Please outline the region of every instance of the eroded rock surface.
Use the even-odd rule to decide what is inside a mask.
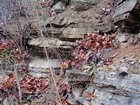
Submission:
[[[63,13],[50,17],[45,18],[40,21],[40,26],[34,25],[35,23],[34,21],[31,25],[31,33],[30,31],[31,39],[28,43],[32,48],[31,53],[34,57],[39,56],[37,59],[33,59],[29,64],[29,70],[30,74],[36,77],[46,77],[50,75],[50,71],[51,67],[54,71],[59,71],[62,63],[58,59],[60,55],[64,58],[63,53],[66,58],[71,57],[70,54],[75,46],[75,40],[79,39],[84,37],[84,34],[90,33],[95,30],[99,30],[101,32],[109,32],[114,29],[114,25],[112,22],[113,9],[115,8],[113,3],[109,8],[111,13],[104,13],[103,8],[106,8],[108,6],[108,2],[105,0],[71,0],[70,6],[68,6],[66,11],[66,3],[57,1],[57,3],[52,6],[52,11],[60,12],[64,11]],[[94,81],[94,86],[92,86],[87,89],[86,84],[91,80],[88,74],[79,71],[71,70],[66,71],[66,80],[73,86],[72,95],[71,97],[68,97],[67,102],[78,105],[80,103],[84,105],[139,105],[140,99],[140,81],[139,83],[140,77],[140,59],[136,59],[132,56],[128,57],[125,56],[120,59],[112,64],[113,65],[107,66],[99,67],[97,71],[93,70],[95,72]],[[114,23],[123,27],[124,28],[134,28],[139,29],[139,5],[140,0],[118,0],[116,9],[113,17],[114,19]],[[126,36],[122,36],[118,39],[121,44],[125,44],[130,41],[128,39]],[[45,53],[43,49],[44,47],[47,48],[48,55],[51,59],[48,61],[44,59]],[[86,93],[94,94],[92,99],[85,98]],[[79,85],[80,82],[79,88],[75,88],[75,85],[73,85],[73,82]],[[18,29],[12,34],[18,33]],[[140,49],[139,47],[130,50]],[[43,33],[44,37],[42,39],[41,37]],[[48,97],[47,102],[51,100]],[[124,49],[123,52],[128,53]],[[56,50],[61,52],[55,52]],[[120,53],[122,51],[117,51]],[[50,56],[52,54],[55,56]],[[131,42],[134,42],[133,39]],[[56,96],[56,93],[53,95]],[[53,85],[53,89],[55,90]],[[51,92],[50,94],[53,96]],[[45,96],[49,97],[49,95]],[[131,25],[134,24],[134,26]],[[128,48],[128,46],[125,47]],[[54,98],[57,99],[57,97]]]
[[[74,1],[74,0],[70,2],[70,3],[67,7],[67,9],[63,12],[51,17],[49,17],[45,20],[41,20],[40,23],[40,28],[38,28],[38,24],[35,23],[37,22],[33,22],[31,25],[31,32],[30,34],[32,38],[31,39],[28,43],[32,48],[32,49],[31,53],[37,55],[41,56],[44,55],[43,48],[44,47],[49,48],[46,50],[50,50],[50,51],[47,52],[53,52],[50,49],[57,49],[63,53],[66,58],[67,54],[69,57],[68,53],[72,52],[73,49],[75,45],[75,40],[83,38],[85,34],[90,33],[95,30],[98,30],[102,32],[106,32],[110,31],[114,29],[114,26],[111,21],[110,21],[106,19],[102,20],[103,19],[103,15],[102,12],[103,12],[102,8],[107,6],[107,2],[104,0],[103,1],[99,0],[90,0],[84,1],[78,0],[80,1]],[[85,11],[73,11],[70,6],[74,4],[71,2],[78,2],[78,4],[87,2],[85,3],[90,4],[90,8],[89,8]],[[41,40],[41,37],[43,33],[44,37],[45,40]],[[57,55],[59,54],[54,54]]]
[[[95,84],[97,88],[95,90],[94,96],[95,96],[92,101],[92,105],[104,104],[107,105],[134,105],[134,104],[138,105],[138,104],[140,101],[139,96],[140,98],[140,89],[139,91],[140,84],[138,80],[140,79],[140,76],[136,74],[132,74],[120,75],[119,73],[111,72],[99,71],[96,75],[96,76],[94,80]]]
[[[51,68],[55,74],[55,71],[59,71],[59,70],[61,66],[61,62],[57,59],[52,59],[48,60],[36,58],[37,59],[32,60],[29,64],[29,74],[33,75],[35,77],[45,77],[49,76],[51,71],[50,72]]]
[[[138,11],[140,10],[139,8],[140,4],[140,0],[118,0],[117,4],[118,4],[117,8],[116,8],[113,18],[115,19],[113,19],[115,24],[120,26],[125,29],[133,29],[131,30],[135,29],[136,30],[134,31],[139,30],[140,26],[139,27],[140,22],[139,19],[140,15]],[[133,23],[133,28],[132,26]]]

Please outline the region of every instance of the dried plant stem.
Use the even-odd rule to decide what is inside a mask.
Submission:
[[[55,78],[52,67],[50,67],[51,75],[52,79],[56,89],[57,93],[59,99],[60,105],[62,105],[62,104],[59,92],[58,93],[58,88],[56,84]],[[50,64],[50,62],[46,48],[44,47],[45,53],[48,61]]]
[[[61,105],[62,105],[62,103],[59,92],[58,91],[58,87],[57,87],[55,78],[52,67],[50,67],[51,74],[52,80],[55,86],[57,93],[60,104]],[[40,27],[40,20],[37,10],[36,11],[37,19],[39,26],[39,31],[42,38],[43,40],[44,38],[44,36]],[[46,55],[46,57],[48,61],[49,64],[50,62],[48,54],[46,47],[43,47]]]
[[[17,68],[17,64],[15,64],[14,67],[14,73],[16,78],[16,82],[18,87],[19,101],[21,104],[22,102],[22,94],[21,90],[20,81],[18,75]]]

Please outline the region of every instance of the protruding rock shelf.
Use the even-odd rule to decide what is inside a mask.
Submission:
[[[129,74],[125,76],[120,75],[120,74],[115,72],[111,72],[99,71],[95,76],[94,82],[96,87],[94,94],[94,97],[92,101],[92,105],[104,104],[107,105],[138,105],[140,101],[140,75],[134,74]]]
[[[61,66],[61,62],[57,59],[52,59],[46,60],[48,59],[41,59],[37,58],[33,60],[29,63],[29,74],[33,75],[35,77],[46,77],[50,75],[50,71],[51,69],[55,72],[54,73],[58,70],[59,71]]]
[[[118,0],[117,3],[118,5],[115,11],[113,18],[115,24],[120,26],[122,28],[127,29],[131,30],[130,29],[134,31],[134,30],[137,31],[135,30],[139,31],[140,27],[139,23],[140,25],[139,17],[140,19],[140,12],[139,14],[140,8],[139,9],[140,4],[140,0]],[[133,28],[132,26],[133,23]]]

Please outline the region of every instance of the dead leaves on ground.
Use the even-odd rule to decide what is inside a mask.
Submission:
[[[44,79],[40,78],[36,78],[31,76],[24,76],[20,82],[22,93],[23,94],[38,94],[42,92],[48,85],[49,84],[49,80],[48,78]],[[1,77],[0,84],[0,90],[7,92],[9,92],[6,90],[13,89],[11,88],[17,89],[17,86],[14,74],[8,74],[10,75],[5,75],[2,79]]]
[[[48,78],[44,79],[40,78],[36,78],[31,76],[27,76],[23,78],[21,82],[21,87],[23,95],[24,93],[33,94],[38,94],[42,92],[48,85],[49,83],[49,79]]]
[[[1,78],[0,83],[0,90],[7,91],[7,89],[11,88],[12,87],[16,86],[15,78],[13,74],[8,74],[10,75],[5,75],[5,76]]]

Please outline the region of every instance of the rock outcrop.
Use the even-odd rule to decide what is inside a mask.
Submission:
[[[94,97],[91,103],[92,103],[92,105],[104,104],[107,105],[138,105],[140,101],[140,95],[139,84],[140,84],[138,80],[140,79],[140,76],[137,74],[127,74],[113,72],[99,71],[96,75],[94,80],[96,88],[94,93]]]
[[[40,24],[34,23],[36,22],[32,22],[31,27],[31,40],[29,40],[28,44],[32,47],[31,54],[35,56],[39,56],[41,57],[45,55],[43,48],[46,47],[50,58],[53,59],[57,59],[64,58],[66,59],[71,57],[70,53],[71,53],[75,46],[75,41],[84,37],[85,34],[90,33],[95,30],[99,30],[101,32],[106,32],[110,31],[114,29],[114,26],[110,20],[104,19],[102,12],[103,12],[102,8],[106,7],[107,3],[106,1],[96,0],[84,0],[86,1],[78,0],[73,0],[69,3],[63,0],[59,2],[54,0],[53,2],[55,2],[52,7],[53,11],[56,11],[57,15],[50,17],[49,17],[45,20],[41,19]],[[68,4],[66,11],[65,8],[66,4]],[[111,14],[111,16],[113,12],[112,10]],[[60,4],[64,4],[63,6]],[[42,39],[42,35],[43,33],[43,37]]]
[[[51,68],[52,70],[54,73],[54,74],[58,72],[58,74],[61,66],[61,61],[60,61],[57,59],[53,59],[47,60],[38,58],[37,60],[37,58],[33,60],[29,63],[29,72],[30,70],[29,74],[34,76],[35,77],[48,77],[49,76],[51,71],[50,70]]]
[[[137,56],[124,56],[126,57],[122,57],[115,62],[111,65],[107,66],[106,65],[102,66],[99,66],[103,64],[99,63],[97,69],[98,70],[94,70],[94,84],[93,86],[89,86],[89,88],[85,88],[82,90],[75,88],[74,87],[75,91],[73,92],[74,98],[74,99],[71,97],[68,98],[67,101],[72,104],[76,104],[78,102],[84,105],[125,105],[139,105],[140,99],[140,81],[139,83],[140,75],[140,69],[139,71],[140,66],[140,62]],[[93,94],[92,100],[86,97],[85,96],[86,93],[91,94]],[[85,81],[81,82],[84,83],[84,82]],[[76,91],[77,93],[77,94],[75,93]]]
[[[118,0],[117,3],[117,7],[116,9],[113,17],[114,23],[122,28],[127,29],[134,31],[134,30],[138,32],[140,28],[140,20],[139,22],[140,15],[138,11],[140,10],[139,5],[140,7],[140,0]],[[133,27],[132,25],[133,23]]]
[[[40,25],[33,21],[31,25],[31,31],[30,33],[31,37],[27,44],[32,47],[31,53],[34,58],[29,63],[29,74],[38,77],[46,77],[50,75],[50,68],[55,72],[59,72],[61,65],[61,61],[57,59],[66,59],[71,58],[71,53],[75,46],[75,41],[84,37],[85,34],[90,33],[95,30],[98,30],[103,33],[108,32],[114,30],[114,25],[112,21],[112,14],[113,18],[115,24],[127,29],[134,29],[138,30],[140,22],[139,19],[139,10],[140,0],[118,0],[116,5],[114,0],[111,5],[105,0],[73,0],[69,3],[69,0],[63,0],[59,1],[57,0],[52,5],[52,10],[59,14],[51,17],[46,17],[40,20]],[[90,80],[89,74],[75,70],[66,70],[66,79],[73,87],[72,96],[68,97],[66,101],[71,104],[76,104],[80,103],[84,105],[139,105],[140,99],[140,81],[139,83],[140,77],[140,59],[132,56],[124,57],[115,62],[109,66],[102,66],[96,65],[98,66],[97,70],[93,70],[94,72],[94,86],[86,87]],[[126,44],[129,40],[128,36],[122,36],[118,38],[121,44]],[[49,61],[45,59],[45,53],[44,48],[47,48],[47,53],[49,57]],[[85,93],[89,93],[94,96],[90,99],[85,97]],[[82,84],[82,88],[75,88],[75,85],[73,85],[73,82],[81,86]],[[117,7],[114,14],[115,4]],[[106,6],[109,11],[110,12],[106,11]],[[71,5],[66,7],[67,4]]]

